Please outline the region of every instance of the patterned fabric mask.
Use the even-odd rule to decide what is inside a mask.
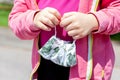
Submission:
[[[76,50],[75,41],[71,42],[69,41],[65,41],[60,39],[55,36],[52,36],[40,50],[38,51],[40,55],[44,58],[48,60],[50,60],[54,63],[65,67],[71,67],[75,65],[76,65]]]

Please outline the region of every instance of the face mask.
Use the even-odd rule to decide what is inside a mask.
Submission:
[[[40,50],[38,51],[40,55],[44,58],[48,60],[50,60],[54,63],[65,67],[71,67],[75,65],[76,65],[76,50],[75,41],[71,42],[69,41],[65,41],[60,39],[55,36],[52,36]]]

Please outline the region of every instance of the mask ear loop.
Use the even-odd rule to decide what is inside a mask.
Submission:
[[[55,37],[57,37],[57,30],[55,26]]]
[[[76,40],[73,40],[73,44],[77,43],[76,42]]]

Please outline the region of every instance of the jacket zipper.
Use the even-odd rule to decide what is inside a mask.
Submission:
[[[34,74],[37,70],[40,64],[40,57],[39,55],[39,60],[32,71],[30,76],[30,80],[33,80],[33,76]],[[36,0],[34,0],[35,9],[38,10],[39,10],[39,8]],[[38,42],[39,39],[39,35],[36,41],[36,45],[37,49],[39,49],[38,44],[39,40]]]

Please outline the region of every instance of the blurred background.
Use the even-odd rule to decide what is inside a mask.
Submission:
[[[8,16],[10,12],[13,5],[13,0],[0,0],[0,80],[29,80],[29,78],[31,70],[31,53],[32,45],[32,41],[28,40],[21,40],[16,37],[11,30],[8,25]],[[115,54],[116,58],[114,70],[112,75],[112,79],[110,80],[118,80],[120,75],[120,33],[113,35],[111,35],[111,38],[112,42],[115,52]]]
[[[13,1],[11,0],[0,0],[0,80],[29,80],[31,69],[31,55],[32,41],[24,40],[24,41],[19,39],[13,34],[11,29],[8,26],[8,16],[10,12],[13,5]]]

